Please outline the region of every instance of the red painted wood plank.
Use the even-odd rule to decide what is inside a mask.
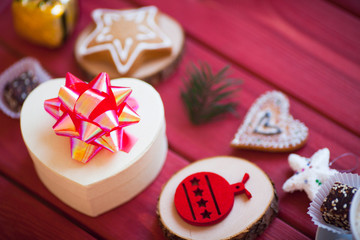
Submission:
[[[293,174],[287,164],[287,154],[269,154],[246,151],[237,151],[230,148],[229,143],[241,121],[232,116],[228,116],[224,119],[196,127],[189,123],[179,95],[179,90],[182,86],[180,79],[184,77],[185,69],[189,62],[205,59],[218,70],[227,63],[188,40],[186,54],[184,60],[176,74],[165,83],[157,86],[164,101],[167,119],[168,134],[171,148],[192,160],[218,155],[234,155],[248,159],[256,163],[268,173],[274,181],[280,197],[280,217],[305,233],[309,236],[314,236],[316,229],[305,212],[309,202],[304,193],[290,194],[283,193],[281,189],[282,183]],[[360,154],[358,149],[359,139],[355,136],[315,113],[291,98],[291,110],[294,116],[305,122],[310,128],[310,137],[308,145],[298,152],[303,155],[309,156],[319,148],[324,147],[329,147],[334,158],[342,153],[351,151]],[[256,98],[265,91],[272,88],[238,68],[232,68],[233,76],[244,79],[243,89],[237,98],[240,104],[238,111],[242,117]],[[11,145],[22,141],[17,121],[8,119],[3,124],[10,127],[0,134],[0,139],[3,139],[10,156],[22,156],[26,155],[25,149],[20,150]],[[21,166],[14,162],[14,168]]]
[[[0,57],[1,55],[0,62],[0,74],[4,71],[11,65],[17,61],[19,56],[15,56],[15,54],[10,53],[4,46],[0,45]]]
[[[0,14],[7,9],[10,4],[11,4],[11,0],[4,0],[0,2]]]
[[[352,13],[357,16],[360,16],[360,2],[356,0],[329,0],[329,2],[331,2],[335,4],[337,6],[341,7],[347,11],[351,12]]]
[[[359,82],[360,68],[360,20],[326,2],[320,1],[233,1],[228,5],[222,1],[171,1],[158,0],[150,2],[181,22],[188,34],[214,51],[222,54],[235,64],[255,72],[265,80],[309,105],[335,121],[360,135],[360,117],[353,114],[360,111],[360,86]],[[149,4],[147,0],[134,0],[134,2],[144,5]]]
[[[258,240],[262,239],[267,240],[271,240],[288,239],[297,240],[312,239],[304,235],[299,232],[295,232],[293,228],[288,228],[288,225],[278,218],[275,218],[273,222],[268,229],[266,229],[264,233],[258,239],[257,237]]]
[[[158,179],[147,190],[134,200],[116,210],[104,215],[99,218],[93,219],[82,215],[64,205],[45,189],[36,176],[32,163],[28,156],[24,145],[21,138],[21,134],[18,120],[11,119],[0,113],[0,122],[1,126],[8,126],[0,131],[0,147],[3,151],[3,155],[0,158],[0,169],[7,174],[28,188],[68,214],[100,235],[109,238],[119,238],[125,234],[133,237],[150,238],[150,236],[158,239],[163,237],[157,225],[154,213],[157,197],[160,191],[161,187],[172,174],[179,169],[187,164],[187,162],[178,157],[170,155],[164,168]],[[265,233],[265,239],[271,238],[276,239],[281,229],[291,236],[302,236],[302,234],[286,225],[284,225],[281,220],[275,222]],[[189,46],[190,60],[196,60],[201,51],[195,50],[194,43]],[[169,85],[168,88],[177,87],[179,82],[179,75],[175,75],[169,82],[173,84],[168,84],[159,85],[160,88]],[[166,105],[170,103],[177,105],[177,95],[171,94],[175,97],[163,97]],[[129,221],[134,228],[139,229],[135,235],[128,226]],[[181,136],[169,139],[171,143],[181,141]],[[170,121],[168,118],[168,129],[172,124],[174,115],[170,114]],[[180,103],[177,107],[179,109],[178,114],[184,114]],[[210,62],[218,65],[222,64],[222,61]],[[186,148],[192,149],[191,143],[184,146]],[[181,69],[184,69],[189,59],[187,59]],[[143,208],[147,209],[143,212],[138,212],[138,210]],[[145,221],[140,224],[137,219],[142,219]],[[194,128],[192,134],[196,134],[196,128]],[[186,117],[183,122],[188,124]],[[199,146],[199,142],[193,146]],[[176,129],[177,125],[171,128]],[[114,225],[123,227],[113,227]],[[7,55],[5,51],[3,56]],[[231,120],[238,120],[233,118]],[[148,223],[144,225],[144,222]]]
[[[95,239],[95,238],[69,221],[65,218],[47,207],[6,180],[2,177],[0,177],[0,197],[1,201],[0,208],[0,239],[54,239],[54,237],[57,239]]]
[[[234,155],[248,159],[256,163],[268,173],[274,181],[280,197],[280,217],[305,233],[309,236],[314,236],[316,229],[305,212],[309,202],[304,193],[288,194],[282,192],[281,185],[292,173],[287,164],[287,154],[270,154],[245,151],[237,151],[230,148],[229,143],[241,120],[232,116],[200,126],[195,127],[189,123],[179,95],[179,90],[183,84],[178,80],[184,76],[185,69],[189,62],[201,59],[207,59],[209,63],[218,69],[225,65],[225,62],[215,57],[192,42],[188,42],[186,54],[184,60],[176,74],[165,83],[157,86],[164,101],[167,120],[167,131],[171,147],[176,151],[193,160],[216,155]],[[291,109],[295,117],[303,120],[311,128],[309,144],[298,153],[309,156],[320,147],[330,147],[331,152],[338,155],[344,152],[357,150],[359,139],[308,109],[292,99]],[[30,188],[31,181],[38,181],[34,171],[29,174],[28,169],[32,169],[32,164],[27,156],[26,150],[22,142],[18,121],[7,118],[3,115],[0,119],[2,126],[8,126],[0,135],[0,145],[8,159],[17,159],[9,162],[4,159],[5,163],[3,171],[12,176],[26,176],[31,179],[15,178],[20,182]],[[240,105],[238,111],[242,117],[256,97],[265,91],[271,89],[266,84],[236,68],[232,68],[233,76],[242,78],[245,82],[243,88],[238,97]],[[44,194],[52,202],[69,212],[70,215],[83,216],[67,208],[43,188],[40,195]],[[181,167],[177,166],[169,169],[165,167],[166,176],[159,180],[162,184],[175,171]],[[158,196],[160,186],[157,191],[151,190],[149,195]],[[120,232],[108,232],[112,237],[122,233]],[[167,162],[175,162],[180,161],[169,158]],[[84,225],[89,219],[83,218]],[[99,223],[95,221],[91,228]],[[180,165],[187,164],[182,160]],[[22,161],[27,161],[26,167]],[[333,129],[331,133],[327,129]],[[141,201],[140,205],[145,203]]]
[[[279,2],[275,1],[258,3],[251,1],[243,1],[230,5],[208,1],[204,2],[171,2],[157,0],[155,4],[177,18],[191,35],[225,55],[233,61],[256,72],[280,88],[319,110],[339,123],[360,134],[360,117],[355,117],[351,114],[360,110],[360,105],[356,104],[360,99],[360,85],[357,80],[360,73],[359,67],[360,45],[358,41],[360,33],[360,22],[326,3],[302,1],[300,6],[294,2]],[[1,32],[7,32],[2,39],[7,45],[27,55],[37,56],[40,61],[52,62],[48,70],[56,77],[62,76],[68,71],[81,75],[73,56],[72,51],[73,45],[77,35],[90,21],[89,12],[96,7],[96,3],[82,4],[83,10],[75,32],[64,46],[56,50],[50,50],[35,46],[17,37],[12,27],[11,14],[9,8],[0,18],[7,19],[0,27]],[[105,1],[102,7],[122,8],[129,6],[121,1]],[[186,9],[186,14],[180,14],[182,10]],[[317,89],[322,89],[319,96]],[[226,24],[230,28],[223,28]],[[67,59],[66,63],[61,59]]]
[[[98,235],[107,239],[120,239],[125,236],[129,239],[164,239],[155,215],[157,200],[163,185],[174,173],[189,163],[170,151],[164,167],[157,179],[144,191],[138,196],[126,204],[96,218],[88,217],[73,210],[61,202],[47,190],[37,177],[31,161],[22,142],[18,131],[15,131],[12,138],[5,141],[3,136],[0,137],[0,147],[4,150],[0,158],[0,171],[6,172],[12,178],[49,203],[54,208],[58,208],[65,213],[64,215],[74,219],[90,229]],[[276,219],[259,239],[279,239],[279,236],[291,237],[293,239],[307,239],[304,235],[283,222],[282,220]],[[17,129],[17,121],[9,119],[0,114],[0,122],[8,124],[9,128]],[[16,151],[13,144],[17,144]],[[7,186],[1,189],[9,189]],[[12,159],[12,161],[7,161],[7,159]],[[67,230],[66,226],[63,230]]]
[[[187,158],[195,160],[218,155],[233,155],[247,159],[257,164],[270,175],[276,186],[280,201],[280,218],[310,236],[315,234],[316,228],[306,213],[309,202],[305,193],[290,194],[282,191],[282,185],[293,173],[287,162],[288,153],[265,153],[232,149],[229,144],[247,111],[259,95],[273,88],[236,67],[232,68],[232,77],[244,79],[244,83],[241,91],[235,99],[238,99],[240,105],[238,111],[241,117],[238,119],[231,115],[224,116],[221,120],[198,126],[194,126],[189,121],[179,95],[179,91],[182,87],[182,82],[178,80],[185,76],[185,69],[188,62],[204,59],[218,70],[227,64],[188,40],[187,53],[179,70],[169,81],[156,87],[164,101],[167,120],[167,131],[171,148]],[[328,147],[331,152],[331,160],[345,152],[352,152],[360,156],[360,139],[354,135],[313,111],[294,99],[290,97],[291,105],[290,110],[293,116],[302,121],[309,127],[310,135],[306,146],[295,153],[309,157],[320,148]],[[351,169],[344,161],[337,166],[342,169]],[[355,172],[360,173],[359,167]]]
[[[218,121],[214,121],[209,123],[198,126],[192,125],[189,120],[180,97],[180,91],[183,87],[181,79],[186,77],[186,69],[191,62],[195,62],[205,59],[209,64],[213,66],[214,71],[218,70],[228,63],[216,57],[209,52],[188,40],[186,54],[180,67],[173,77],[163,84],[156,86],[162,97],[164,102],[168,126],[168,135],[170,139],[170,143],[173,148],[188,158],[193,160],[210,156],[216,154],[231,154],[232,150],[228,145],[235,133],[248,109],[261,94],[273,88],[255,77],[234,66],[231,69],[231,77],[243,79],[244,83],[235,98],[239,104],[238,111],[241,118],[237,118],[231,115],[226,115]],[[345,151],[351,151],[357,154],[360,154],[358,147],[360,141],[358,137],[338,126],[305,106],[294,99],[290,97],[291,104],[289,109],[294,116],[304,122],[310,129],[310,133],[309,142],[306,146],[316,149],[324,146],[323,141],[328,142],[327,146],[331,148],[339,148],[334,153],[335,156]]]
[[[280,217],[303,231],[310,236],[314,236],[315,229],[305,213],[307,200],[304,194],[287,194],[281,193],[281,184],[292,174],[286,163],[287,154],[267,154],[244,151],[235,151],[229,148],[228,144],[241,120],[229,117],[221,121],[207,124],[203,126],[195,127],[189,124],[179,98],[175,93],[181,86],[180,79],[183,75],[187,62],[201,59],[205,59],[218,69],[224,66],[226,62],[207,52],[192,41],[188,41],[185,59],[179,70],[167,83],[157,86],[164,100],[167,114],[168,134],[172,148],[187,157],[193,160],[204,157],[223,154],[229,154],[247,158],[255,162],[270,174],[274,180],[280,193],[281,209]],[[311,137],[308,145],[298,153],[309,156],[320,147],[330,147],[331,152],[338,155],[346,151],[355,151],[359,145],[359,139],[355,136],[324,118],[292,98],[292,111],[294,116],[304,121],[311,129]],[[243,78],[245,82],[244,87],[238,98],[241,104],[238,109],[242,117],[258,95],[272,87],[239,68],[235,68],[234,76]],[[20,150],[14,147],[21,140],[16,120],[9,120],[13,125],[0,137],[3,141],[8,134],[13,131],[19,135],[10,137],[10,141],[3,143],[11,159],[13,155],[23,160],[13,162],[14,174],[23,167],[22,161],[29,160],[25,157],[26,153],[25,149]],[[34,51],[34,56],[41,58],[47,68],[54,69],[54,73],[60,74],[70,68],[74,68],[71,61],[63,62],[70,54],[55,51],[62,63],[46,61],[42,51],[37,52],[29,47],[22,49],[21,43],[19,47],[20,52]],[[64,48],[64,52],[71,51],[71,48]],[[55,53],[51,51],[45,54],[49,56]],[[7,167],[6,173],[11,172]],[[120,233],[108,233],[116,235]],[[56,199],[51,201],[56,202]]]

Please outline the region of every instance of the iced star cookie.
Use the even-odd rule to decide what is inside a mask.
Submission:
[[[314,199],[315,195],[322,184],[331,176],[337,172],[337,170],[329,168],[329,164],[330,154],[329,149],[325,148],[319,150],[315,153],[309,158],[303,157],[296,154],[290,154],[288,158],[289,164],[291,168],[296,173],[283,184],[283,190],[286,192],[292,192],[298,190],[304,190],[307,194],[310,200]]]
[[[77,41],[75,49],[75,56],[80,65],[91,76],[100,71],[107,71],[111,78],[124,76],[145,79],[150,78],[157,74],[159,79],[170,72],[176,64],[183,49],[184,36],[182,28],[177,22],[166,15],[159,12],[157,8],[153,6],[143,7],[144,8],[120,10],[112,9],[95,9],[92,13],[92,17],[95,24],[88,27],[82,32]]]
[[[295,150],[303,146],[307,140],[308,134],[308,128],[303,123],[298,120],[295,120],[289,113],[289,101],[285,95],[278,91],[271,91],[264,94],[257,99],[248,112],[243,123],[239,128],[234,138],[231,143],[231,147],[246,149],[275,152],[282,152]]]

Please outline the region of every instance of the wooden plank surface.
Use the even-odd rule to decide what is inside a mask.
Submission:
[[[3,239],[53,239],[56,235],[56,239],[95,239],[94,237],[75,225],[70,221],[46,206],[43,203],[32,197],[0,176],[0,237]]]
[[[6,172],[14,181],[19,182],[27,189],[37,195],[56,211],[60,211],[74,222],[79,222],[83,226],[91,230],[96,236],[108,239],[118,239],[126,235],[130,239],[163,239],[163,235],[157,221],[155,213],[157,201],[161,188],[172,175],[178,170],[185,166],[188,162],[170,151],[165,166],[155,181],[144,191],[138,196],[126,204],[96,218],[91,218],[79,213],[65,205],[48,191],[40,181],[37,176],[31,160],[27,153],[23,143],[18,144],[18,151],[12,151],[13,145],[21,140],[20,131],[13,132],[14,137],[5,141],[0,141],[0,146],[4,151],[4,155],[0,156],[0,172]],[[304,235],[277,218],[260,239],[277,239],[280,231],[294,237],[294,239],[307,239]],[[1,121],[2,124],[6,124],[13,129],[18,127],[16,121]],[[5,156],[12,156],[12,161],[6,161]],[[7,119],[0,114],[2,120]],[[5,229],[3,230],[7,233],[10,231]],[[2,135],[0,139],[5,139]]]
[[[280,239],[285,236],[294,239],[315,238],[316,227],[306,213],[309,202],[304,192],[284,193],[281,188],[285,180],[293,174],[287,163],[287,153],[273,154],[233,149],[228,145],[247,111],[256,98],[266,91],[276,89],[284,91],[289,97],[293,116],[306,124],[310,130],[309,140],[306,146],[295,153],[309,157],[320,148],[329,147],[332,159],[346,152],[352,152],[360,156],[359,119],[360,103],[360,46],[359,19],[329,2],[317,1],[304,1],[300,4],[295,1],[224,1],[172,1],[154,0],[155,5],[181,22],[188,36],[183,60],[174,74],[165,82],[156,86],[164,102],[170,150],[163,170],[153,184],[132,201],[97,218],[86,217],[63,204],[42,185],[36,174],[21,137],[19,122],[0,113],[0,130],[0,179],[2,174],[12,182],[5,181],[4,188],[23,195],[21,188],[27,189],[26,198],[33,199],[49,213],[39,225],[45,228],[48,220],[59,218],[74,224],[68,229],[85,228],[96,237],[114,239],[127,236],[131,239],[163,239],[155,214],[156,201],[162,186],[172,174],[190,162],[217,155],[231,155],[245,158],[259,165],[274,181],[280,200],[280,214],[260,239]],[[195,126],[190,123],[180,98],[180,90],[183,86],[181,79],[186,76],[186,70],[191,62],[206,61],[216,71],[231,63],[231,76],[242,79],[244,83],[235,98],[239,103],[237,110],[239,117],[229,115],[204,125]],[[75,32],[61,48],[53,50],[35,46],[19,38],[13,30],[10,9],[0,10],[0,72],[23,56],[35,56],[53,77],[63,77],[68,70],[80,77],[85,77],[77,65],[73,56],[73,48],[77,35],[90,21],[90,11],[100,5],[96,0],[81,3],[81,14]],[[105,0],[100,7],[119,8],[146,5],[148,1]],[[343,169],[349,168],[349,163],[337,160],[336,167]]]
[[[352,115],[360,110],[360,87],[357,83],[360,73],[360,20],[326,2],[309,0],[301,1],[230,1],[187,1],[177,0],[173,1],[158,0],[150,2],[177,19],[183,25],[189,36],[199,41],[210,49],[222,55],[234,64],[253,72],[265,81],[286,92],[343,126],[360,135],[360,117]],[[134,0],[142,6],[150,3],[145,0]],[[317,94],[320,88],[321,95]]]
[[[283,220],[311,236],[315,235],[316,228],[311,222],[310,217],[306,214],[309,201],[304,193],[290,194],[282,192],[282,184],[293,174],[287,163],[287,153],[264,153],[251,151],[233,150],[229,144],[247,111],[256,98],[266,91],[271,90],[272,87],[234,67],[232,77],[241,78],[245,81],[237,98],[240,104],[238,110],[240,118],[229,115],[220,120],[199,126],[192,125],[189,121],[179,95],[174,93],[174,89],[179,90],[182,86],[180,79],[183,74],[177,74],[166,83],[157,87],[164,101],[168,124],[167,131],[171,148],[192,161],[218,155],[233,155],[250,160],[257,164],[268,173],[274,182],[280,198],[280,216]],[[329,147],[332,159],[346,152],[351,152],[360,155],[360,140],[357,136],[352,134],[293,99],[291,97],[291,111],[294,117],[304,122],[310,128],[310,135],[307,145],[296,153],[309,157],[320,148]],[[202,51],[187,41],[187,53],[191,53],[192,58],[188,59],[189,54],[185,54],[179,73],[184,73],[188,62],[204,59],[213,66],[225,66],[227,62],[221,62],[218,58],[214,58],[206,51]],[[345,162],[339,162],[339,169],[349,169]],[[359,173],[360,169],[355,170]]]
[[[332,3],[346,11],[351,13],[358,17],[360,16],[360,2],[356,0],[329,0],[329,2],[333,2]]]

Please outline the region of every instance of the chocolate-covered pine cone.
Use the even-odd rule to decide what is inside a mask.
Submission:
[[[3,96],[5,104],[13,111],[16,112],[20,112],[22,106],[26,98],[30,93],[39,83],[39,81],[32,71],[26,71],[19,76],[14,79],[6,84],[4,89]]]
[[[328,195],[325,199],[320,209],[323,218],[325,222],[330,224],[341,228],[346,230],[350,230],[349,218],[349,214],[351,202],[353,197],[357,190],[357,188],[353,187],[337,182],[335,182]]]

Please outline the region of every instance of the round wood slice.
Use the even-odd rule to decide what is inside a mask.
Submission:
[[[260,235],[268,226],[278,212],[278,200],[274,186],[267,174],[254,164],[246,160],[238,158],[226,156],[219,156],[194,162],[181,170],[171,177],[164,187],[160,195],[157,208],[157,213],[161,227],[166,237],[172,239],[253,239]],[[174,198],[175,192],[179,184],[188,176],[198,172],[212,172],[218,174],[227,180],[230,184],[239,183],[246,172],[251,176],[245,185],[247,190],[251,193],[252,197],[250,200],[243,194],[234,196],[234,204],[232,209],[229,214],[222,221],[210,226],[200,226],[192,225],[184,221],[177,212],[174,202]]]
[[[168,77],[177,66],[180,61],[184,47],[184,32],[180,24],[175,20],[166,14],[159,12],[158,20],[158,24],[161,29],[172,41],[172,51],[170,55],[164,57],[158,58],[141,63],[135,70],[128,75],[125,76],[120,74],[116,69],[114,65],[109,64],[105,62],[101,63],[101,62],[88,61],[81,56],[78,50],[81,43],[94,28],[94,23],[85,28],[80,34],[76,42],[75,49],[75,58],[84,71],[92,78],[99,74],[101,72],[107,72],[111,79],[122,77],[128,77],[137,78],[154,84]]]

